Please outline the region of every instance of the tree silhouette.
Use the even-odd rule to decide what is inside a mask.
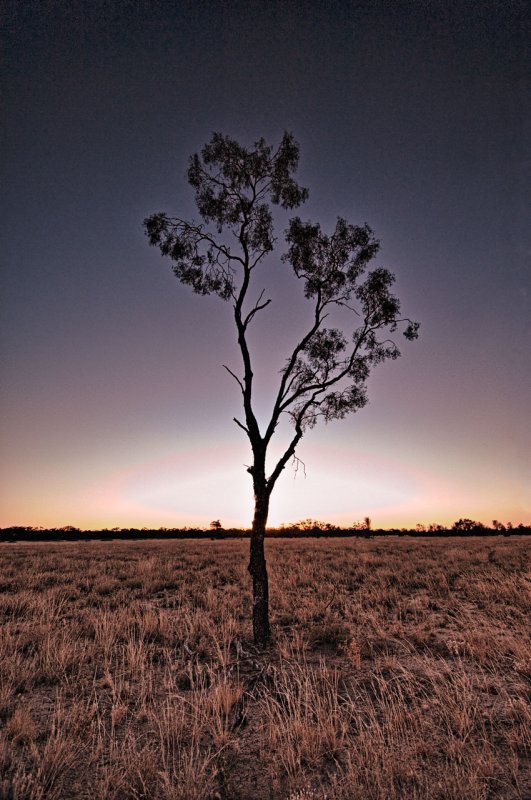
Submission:
[[[458,521],[454,522],[453,526],[452,526],[454,530],[461,532],[469,533],[480,529],[483,527],[480,522],[475,521],[469,518],[460,518]]]
[[[253,363],[248,344],[248,331],[255,318],[272,301],[263,294],[251,296],[253,275],[275,245],[271,204],[286,210],[299,207],[308,197],[308,191],[293,179],[299,162],[299,146],[287,131],[276,151],[261,138],[251,149],[220,133],[214,133],[210,141],[190,161],[187,175],[202,222],[190,222],[158,212],[143,221],[149,242],[172,260],[175,277],[201,295],[215,294],[232,305],[242,362],[241,376],[224,365],[241,389],[244,420],[234,419],[249,439],[254,462],[248,467],[253,483],[255,504],[250,543],[249,569],[253,587],[253,632],[256,645],[265,646],[270,640],[268,581],[264,542],[271,492],[306,431],[319,422],[342,418],[367,404],[366,383],[372,367],[400,355],[397,345],[387,336],[403,323],[406,339],[417,338],[418,323],[401,318],[399,300],[390,292],[395,276],[381,266],[366,273],[367,266],[380,247],[368,225],[356,226],[339,217],[333,233],[325,234],[318,223],[304,222],[298,215],[289,220],[285,235],[287,250],[282,257],[302,283],[305,297],[312,308],[311,320],[285,362],[267,426],[261,431],[253,407]],[[266,464],[268,448],[283,415],[288,415],[294,429],[282,455],[269,471]],[[352,319],[353,330],[347,339],[342,327],[324,326],[334,310]]]

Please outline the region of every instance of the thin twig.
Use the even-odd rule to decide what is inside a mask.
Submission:
[[[242,382],[230,368],[224,364],[223,363],[223,368],[234,378],[239,385],[242,392],[243,394],[244,390],[243,384]]]

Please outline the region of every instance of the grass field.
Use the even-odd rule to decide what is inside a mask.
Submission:
[[[240,540],[105,543],[1,544],[0,549],[0,795],[3,800],[62,800],[68,798],[182,800],[476,800],[530,798],[531,709],[528,698],[531,663],[528,541],[525,537],[480,539],[278,540],[267,542],[274,646],[269,653],[255,654],[250,639],[250,598],[246,543]]]

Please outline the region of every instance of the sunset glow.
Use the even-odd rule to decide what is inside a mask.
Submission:
[[[370,3],[363,15],[356,4],[312,4],[312,14],[299,15],[292,4],[246,4],[232,12],[223,4],[173,4],[168,20],[155,4],[117,4],[114,22],[89,9],[81,17],[23,3],[13,5],[6,59],[5,235],[1,350],[3,367],[0,525],[110,527],[207,527],[213,518],[228,526],[249,527],[253,506],[248,443],[232,418],[241,414],[240,391],[221,365],[241,371],[230,304],[194,295],[146,243],[141,220],[158,209],[194,218],[193,195],[184,178],[189,158],[218,129],[248,144],[263,136],[274,143],[289,129],[301,146],[299,180],[311,190],[300,216],[332,229],[338,215],[373,228],[383,247],[375,262],[394,271],[404,313],[421,322],[420,340],[402,347],[403,357],[376,369],[368,384],[369,406],[346,419],[308,432],[297,452],[307,469],[285,469],[272,496],[269,525],[276,526],[310,517],[346,527],[368,515],[378,528],[451,523],[461,517],[531,523],[531,325],[530,236],[524,209],[529,180],[525,136],[524,55],[513,46],[511,13],[478,21],[456,8],[455,27],[445,28],[434,9],[384,11]],[[282,365],[312,313],[281,260],[288,214],[278,213],[277,248],[256,276],[256,295],[264,288],[274,296],[251,338],[261,419],[267,419]],[[277,448],[286,441],[288,427],[278,433]]]

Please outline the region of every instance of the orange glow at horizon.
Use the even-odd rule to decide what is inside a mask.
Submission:
[[[252,485],[244,469],[245,447],[234,444],[221,447],[188,447],[180,451],[145,460],[138,459],[134,465],[108,471],[105,476],[65,486],[64,495],[46,496],[46,477],[41,476],[41,493],[30,505],[15,492],[2,516],[1,526],[22,525],[59,527],[69,524],[82,528],[143,527],[208,527],[212,518],[220,519],[225,527],[249,528],[252,517]],[[375,528],[413,528],[417,523],[450,525],[460,517],[469,517],[490,525],[493,519],[531,524],[531,511],[505,488],[505,503],[497,502],[490,485],[462,486],[432,471],[422,470],[390,455],[375,455],[322,445],[306,447],[307,477],[287,469],[273,491],[268,525],[272,528],[310,518],[346,527],[369,515]]]

